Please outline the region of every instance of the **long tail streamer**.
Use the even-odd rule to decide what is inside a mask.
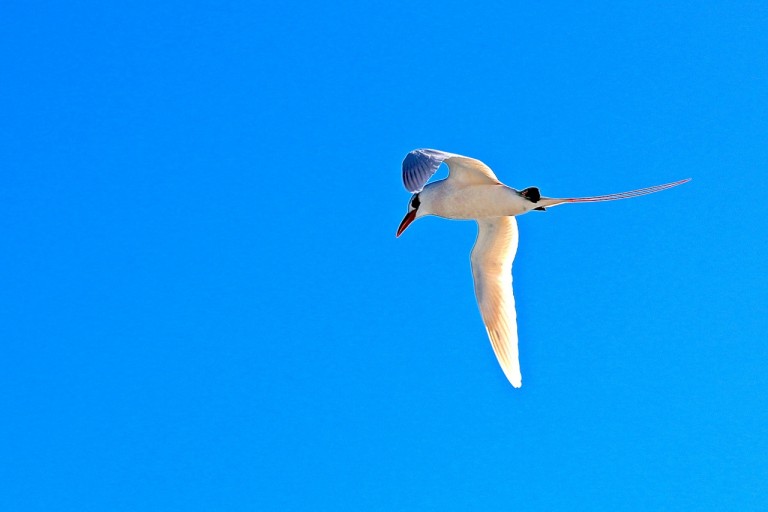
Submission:
[[[691,180],[689,178],[671,183],[653,186],[645,188],[619,193],[589,197],[571,198],[565,198],[564,202],[593,202],[617,200],[641,196],[646,195],[668,189],[685,183]]]
[[[570,198],[548,198],[542,197],[538,204],[542,204],[542,206],[554,206],[558,204],[569,203],[594,202],[609,201],[637,197],[654,193],[680,185],[690,181],[690,178],[678,181],[649,187],[625,192],[597,196]]]

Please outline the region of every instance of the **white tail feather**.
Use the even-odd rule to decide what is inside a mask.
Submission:
[[[692,179],[688,178],[683,180],[665,184],[619,193],[604,195],[587,197],[569,198],[552,198],[542,197],[535,205],[545,207],[550,207],[566,203],[599,202],[606,201],[610,201],[637,197],[654,193],[674,187],[686,183]]]

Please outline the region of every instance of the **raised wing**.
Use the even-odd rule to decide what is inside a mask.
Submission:
[[[455,154],[432,149],[417,149],[408,153],[403,161],[402,168],[404,186],[410,192],[419,193],[444,161],[449,167],[449,179],[458,181],[464,184],[475,184],[486,183],[499,184],[498,180],[490,168],[480,161],[475,159]]]
[[[511,270],[518,243],[518,231],[515,217],[500,217],[496,218],[478,220],[478,237],[471,253],[471,263],[477,302],[495,354],[509,382],[515,387],[521,387],[521,375],[518,354],[518,342],[515,305],[512,287],[512,277]]]

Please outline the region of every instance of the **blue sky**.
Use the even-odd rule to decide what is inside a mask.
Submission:
[[[289,3],[215,2],[110,3],[84,2],[5,2],[0,9],[0,176],[0,509],[17,511],[400,510],[765,510],[768,506],[768,371],[768,209],[762,197],[768,158],[768,8],[759,2],[517,3]],[[497,366],[474,302],[468,256],[476,225],[430,218],[418,221],[398,240],[393,236],[409,199],[400,182],[400,161],[415,147],[431,147],[481,158],[512,187],[538,186],[546,196],[607,194],[692,177],[692,183],[652,196],[614,203],[569,205],[520,217],[520,248],[513,268],[524,387],[513,390]]]

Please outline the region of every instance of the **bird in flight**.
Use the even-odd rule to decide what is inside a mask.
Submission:
[[[518,231],[515,217],[533,210],[543,211],[547,208],[566,203],[578,203],[608,201],[637,197],[661,191],[686,183],[688,179],[626,192],[590,197],[568,198],[550,198],[541,196],[537,187],[531,187],[518,191],[501,183],[490,168],[480,160],[433,149],[417,149],[407,154],[402,165],[402,177],[405,188],[412,193],[407,212],[397,230],[396,238],[416,219],[430,215],[451,219],[474,220],[478,223],[478,235],[470,256],[475,293],[481,315],[497,359],[507,379],[516,388],[521,387],[522,381],[518,356],[518,340],[511,270],[518,243]],[[445,179],[426,184],[443,162],[448,166],[449,176]]]

